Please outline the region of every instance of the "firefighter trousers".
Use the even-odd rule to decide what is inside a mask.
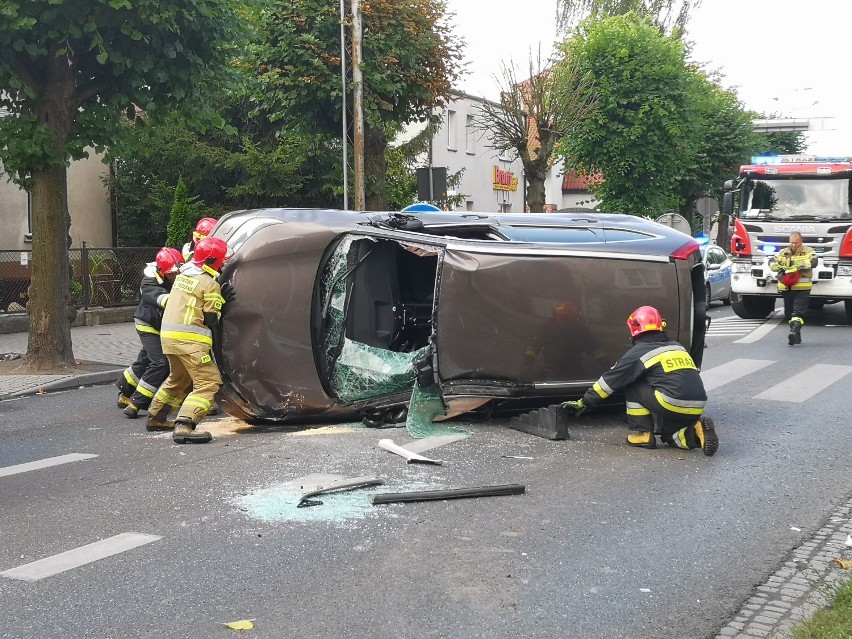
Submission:
[[[143,341],[143,345],[137,356],[136,360],[124,371],[121,377],[117,380],[116,384],[121,394],[130,397],[134,394],[141,378],[150,364],[147,350]],[[159,334],[157,338],[159,342]]]
[[[149,416],[164,422],[172,408],[179,408],[177,419],[190,421],[197,425],[207,415],[213,404],[215,396],[222,384],[221,376],[209,350],[184,353],[168,353],[167,356],[170,367],[170,373],[165,381],[156,392],[149,408]]]
[[[788,289],[781,293],[784,305],[784,315],[785,319],[788,323],[794,317],[803,320],[805,312],[809,304],[810,290],[792,290]]]
[[[163,352],[159,333],[155,333],[143,331],[137,331],[143,346],[142,352],[144,352],[148,361],[147,366],[139,379],[129,398],[132,404],[141,410],[147,410],[158,388],[169,375],[169,361]]]
[[[703,412],[703,406],[691,408],[689,413],[674,411],[660,403],[659,399],[653,387],[643,378],[625,389],[628,428],[632,430],[642,432],[646,431],[657,432],[665,442],[682,428],[695,424]]]

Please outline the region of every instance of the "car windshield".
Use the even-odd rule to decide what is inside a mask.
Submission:
[[[849,179],[785,179],[781,180],[756,180],[747,183],[747,200],[742,214],[742,218],[792,221],[799,220],[829,221],[840,219],[852,219],[850,212],[850,196]]]

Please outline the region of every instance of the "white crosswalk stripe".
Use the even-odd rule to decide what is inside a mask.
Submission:
[[[706,337],[742,337],[736,343],[749,343],[757,341],[779,324],[781,320],[780,311],[776,310],[766,319],[747,320],[736,316],[731,316],[712,319],[708,332]]]
[[[825,364],[816,364],[755,396],[755,398],[789,402],[803,402],[852,372],[852,366]]]
[[[753,396],[756,399],[800,403],[804,402],[852,373],[852,366],[829,364],[816,364],[791,376]],[[701,376],[707,391],[712,391],[732,383],[755,372],[765,369],[780,362],[769,360],[759,360],[742,358],[714,367],[701,370]]]

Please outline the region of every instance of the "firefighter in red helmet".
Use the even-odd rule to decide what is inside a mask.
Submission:
[[[223,305],[234,299],[233,289],[228,285],[221,287],[216,278],[227,257],[228,248],[223,239],[208,237],[199,241],[195,248],[192,260],[184,265],[176,279],[169,302],[164,314],[161,332],[162,346],[171,367],[169,376],[156,392],[149,408],[148,430],[174,427],[173,440],[177,443],[205,443],[212,439],[211,433],[197,429],[198,423],[207,416],[222,382],[217,366],[212,356],[212,331],[219,322]],[[180,411],[173,425],[167,421],[168,414],[177,407]]]
[[[182,249],[182,254],[185,262],[190,261],[196,246],[199,241],[209,236],[212,232],[217,223],[217,219],[210,217],[204,217],[198,221],[192,235],[191,241],[185,243]]]
[[[701,448],[706,456],[712,456],[717,451],[719,443],[712,419],[703,414],[707,396],[699,371],[690,355],[680,343],[669,338],[665,332],[666,323],[657,309],[650,306],[641,306],[626,319],[633,345],[616,363],[611,369],[602,375],[580,400],[563,404],[574,409],[578,415],[587,407],[598,405],[616,392],[623,391],[626,403],[628,427],[634,432],[627,436],[627,443],[633,447],[656,448],[656,431],[664,442],[674,447],[686,449]]]
[[[140,410],[147,409],[157,389],[169,374],[169,363],[162,349],[160,337],[160,328],[165,307],[170,295],[172,285],[184,261],[179,251],[173,248],[164,247],[158,251],[154,261],[145,267],[140,287],[140,302],[134,314],[134,321],[142,346],[136,361],[126,369],[117,383],[120,392],[118,403],[127,418],[135,418]]]

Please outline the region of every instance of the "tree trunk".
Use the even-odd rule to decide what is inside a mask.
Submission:
[[[545,174],[539,175],[529,171],[526,176],[527,182],[527,203],[531,213],[538,213],[543,212],[545,201]]]
[[[33,173],[32,207],[33,215],[33,246],[32,273],[28,304],[29,340],[24,367],[32,371],[49,370],[72,366],[74,362],[69,321],[66,312],[69,290],[68,223],[66,177],[65,166],[57,165]]]
[[[70,219],[68,211],[66,166],[63,161],[32,171],[33,258],[28,307],[29,334],[27,351],[22,367],[31,371],[61,370],[74,365],[70,327],[67,311],[69,292],[69,235]],[[67,158],[66,146],[76,113],[75,86],[72,68],[66,56],[53,56],[45,70],[44,93],[39,96],[36,109],[40,125],[47,127],[52,133],[52,144],[59,158]]]
[[[387,168],[385,154],[387,146],[387,138],[381,130],[365,125],[364,142],[364,164],[366,196],[365,200],[366,210],[371,211],[386,211],[388,206],[387,200],[386,179]]]

